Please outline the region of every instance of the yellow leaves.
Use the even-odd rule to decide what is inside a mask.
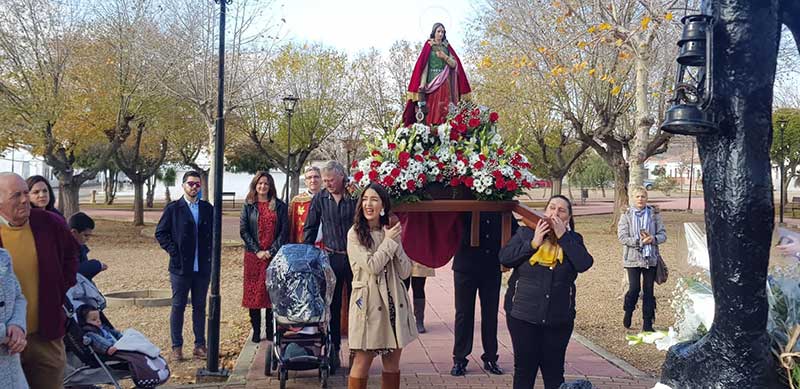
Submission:
[[[599,25],[598,28],[599,31],[605,31],[610,30],[612,26],[608,23],[604,22]]]
[[[560,24],[564,22],[565,18],[564,16],[558,16],[560,17],[556,18],[556,24]]]
[[[551,75],[558,77],[567,73],[567,69],[564,67],[560,65],[559,65],[552,69],[551,70]]]
[[[584,49],[587,45],[587,43],[583,41],[579,41],[577,44],[577,47],[580,49]]]
[[[576,65],[575,63],[573,66],[573,72],[577,73],[578,72],[582,71],[584,69],[588,66],[588,62],[584,61]]]
[[[592,33],[596,32],[597,29],[596,26],[590,26],[587,30],[588,33]]]
[[[673,16],[672,12],[667,12],[664,17],[666,21],[672,21],[673,17]]]
[[[482,40],[480,43],[481,46],[484,47],[489,46],[490,42],[486,40]]]
[[[611,90],[611,94],[616,96],[617,95],[621,92],[621,87],[622,86],[618,85]]]
[[[641,27],[642,30],[646,30],[648,28],[649,24],[652,20],[649,16],[645,16],[641,21],[640,23]]]
[[[539,53],[543,54],[548,50],[544,47],[539,47],[537,50]]]
[[[483,68],[487,69],[492,67],[493,66],[493,62],[490,56],[485,56],[479,65],[482,69]]]
[[[619,59],[624,60],[630,59],[632,56],[632,54],[624,51],[623,51],[618,54]]]
[[[596,74],[596,70],[597,69],[593,68],[588,71],[589,76],[594,76],[595,72]]]
[[[623,42],[623,40],[618,38],[615,42],[615,46],[619,47],[622,46]]]

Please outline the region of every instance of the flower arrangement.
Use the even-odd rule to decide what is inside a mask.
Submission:
[[[361,188],[372,182],[378,182],[387,188],[395,201],[412,202],[429,198],[426,190],[430,185],[439,184],[451,187],[466,187],[478,200],[509,200],[531,186],[534,179],[529,170],[531,166],[525,156],[521,154],[517,143],[505,144],[497,129],[498,114],[486,108],[462,101],[458,106],[452,105],[447,121],[443,124],[431,127],[418,123],[372,134],[374,139],[366,143],[370,153],[368,157],[352,163],[355,170],[354,179]]]

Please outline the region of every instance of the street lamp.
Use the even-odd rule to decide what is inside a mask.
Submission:
[[[297,103],[299,99],[291,94],[283,98],[283,105],[288,117],[287,136],[287,145],[286,168],[286,179],[284,201],[289,202],[290,191],[291,165],[291,119]]]
[[[208,348],[206,369],[199,369],[197,373],[198,381],[213,381],[227,379],[229,372],[225,369],[219,369],[220,317],[221,304],[220,287],[222,214],[222,195],[225,139],[224,134],[224,76],[226,7],[233,0],[215,0],[220,6],[219,39],[218,96],[215,135],[214,172],[213,170],[214,184],[213,192],[214,196],[212,249],[208,319]]]
[[[785,158],[784,135],[786,125],[788,121],[786,118],[781,118],[776,121],[779,125],[780,133],[780,179],[779,220],[780,224],[784,224],[784,199],[785,195],[784,191],[785,163]]]

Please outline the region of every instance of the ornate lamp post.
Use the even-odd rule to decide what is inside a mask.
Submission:
[[[786,118],[781,118],[777,120],[779,125],[780,135],[780,179],[779,220],[780,224],[784,224],[784,201],[785,195],[784,191],[785,163],[785,153],[784,134],[786,125],[788,121]]]
[[[291,167],[291,122],[292,116],[299,98],[296,97],[291,94],[283,98],[283,104],[288,118],[287,135],[287,146],[286,169],[286,178],[284,200],[288,203],[290,200]]]
[[[221,301],[220,290],[221,244],[222,220],[222,198],[224,155],[224,76],[226,7],[233,0],[215,0],[220,6],[219,43],[218,93],[216,126],[215,130],[214,181],[214,190],[213,226],[212,245],[211,272],[207,337],[208,344],[207,363],[206,369],[200,369],[197,374],[199,380],[211,380],[226,379],[229,374],[227,370],[219,368],[220,316]]]

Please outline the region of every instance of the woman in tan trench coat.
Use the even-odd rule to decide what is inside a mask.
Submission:
[[[353,228],[349,229],[347,250],[353,274],[352,291],[349,307],[349,347],[353,357],[348,388],[366,389],[369,370],[374,357],[381,355],[383,367],[381,388],[388,389],[400,388],[399,364],[402,349],[417,337],[414,315],[410,310],[409,297],[401,279],[410,277],[412,264],[400,245],[401,231],[400,222],[389,227],[390,198],[383,186],[373,183],[366,187],[358,201]]]

